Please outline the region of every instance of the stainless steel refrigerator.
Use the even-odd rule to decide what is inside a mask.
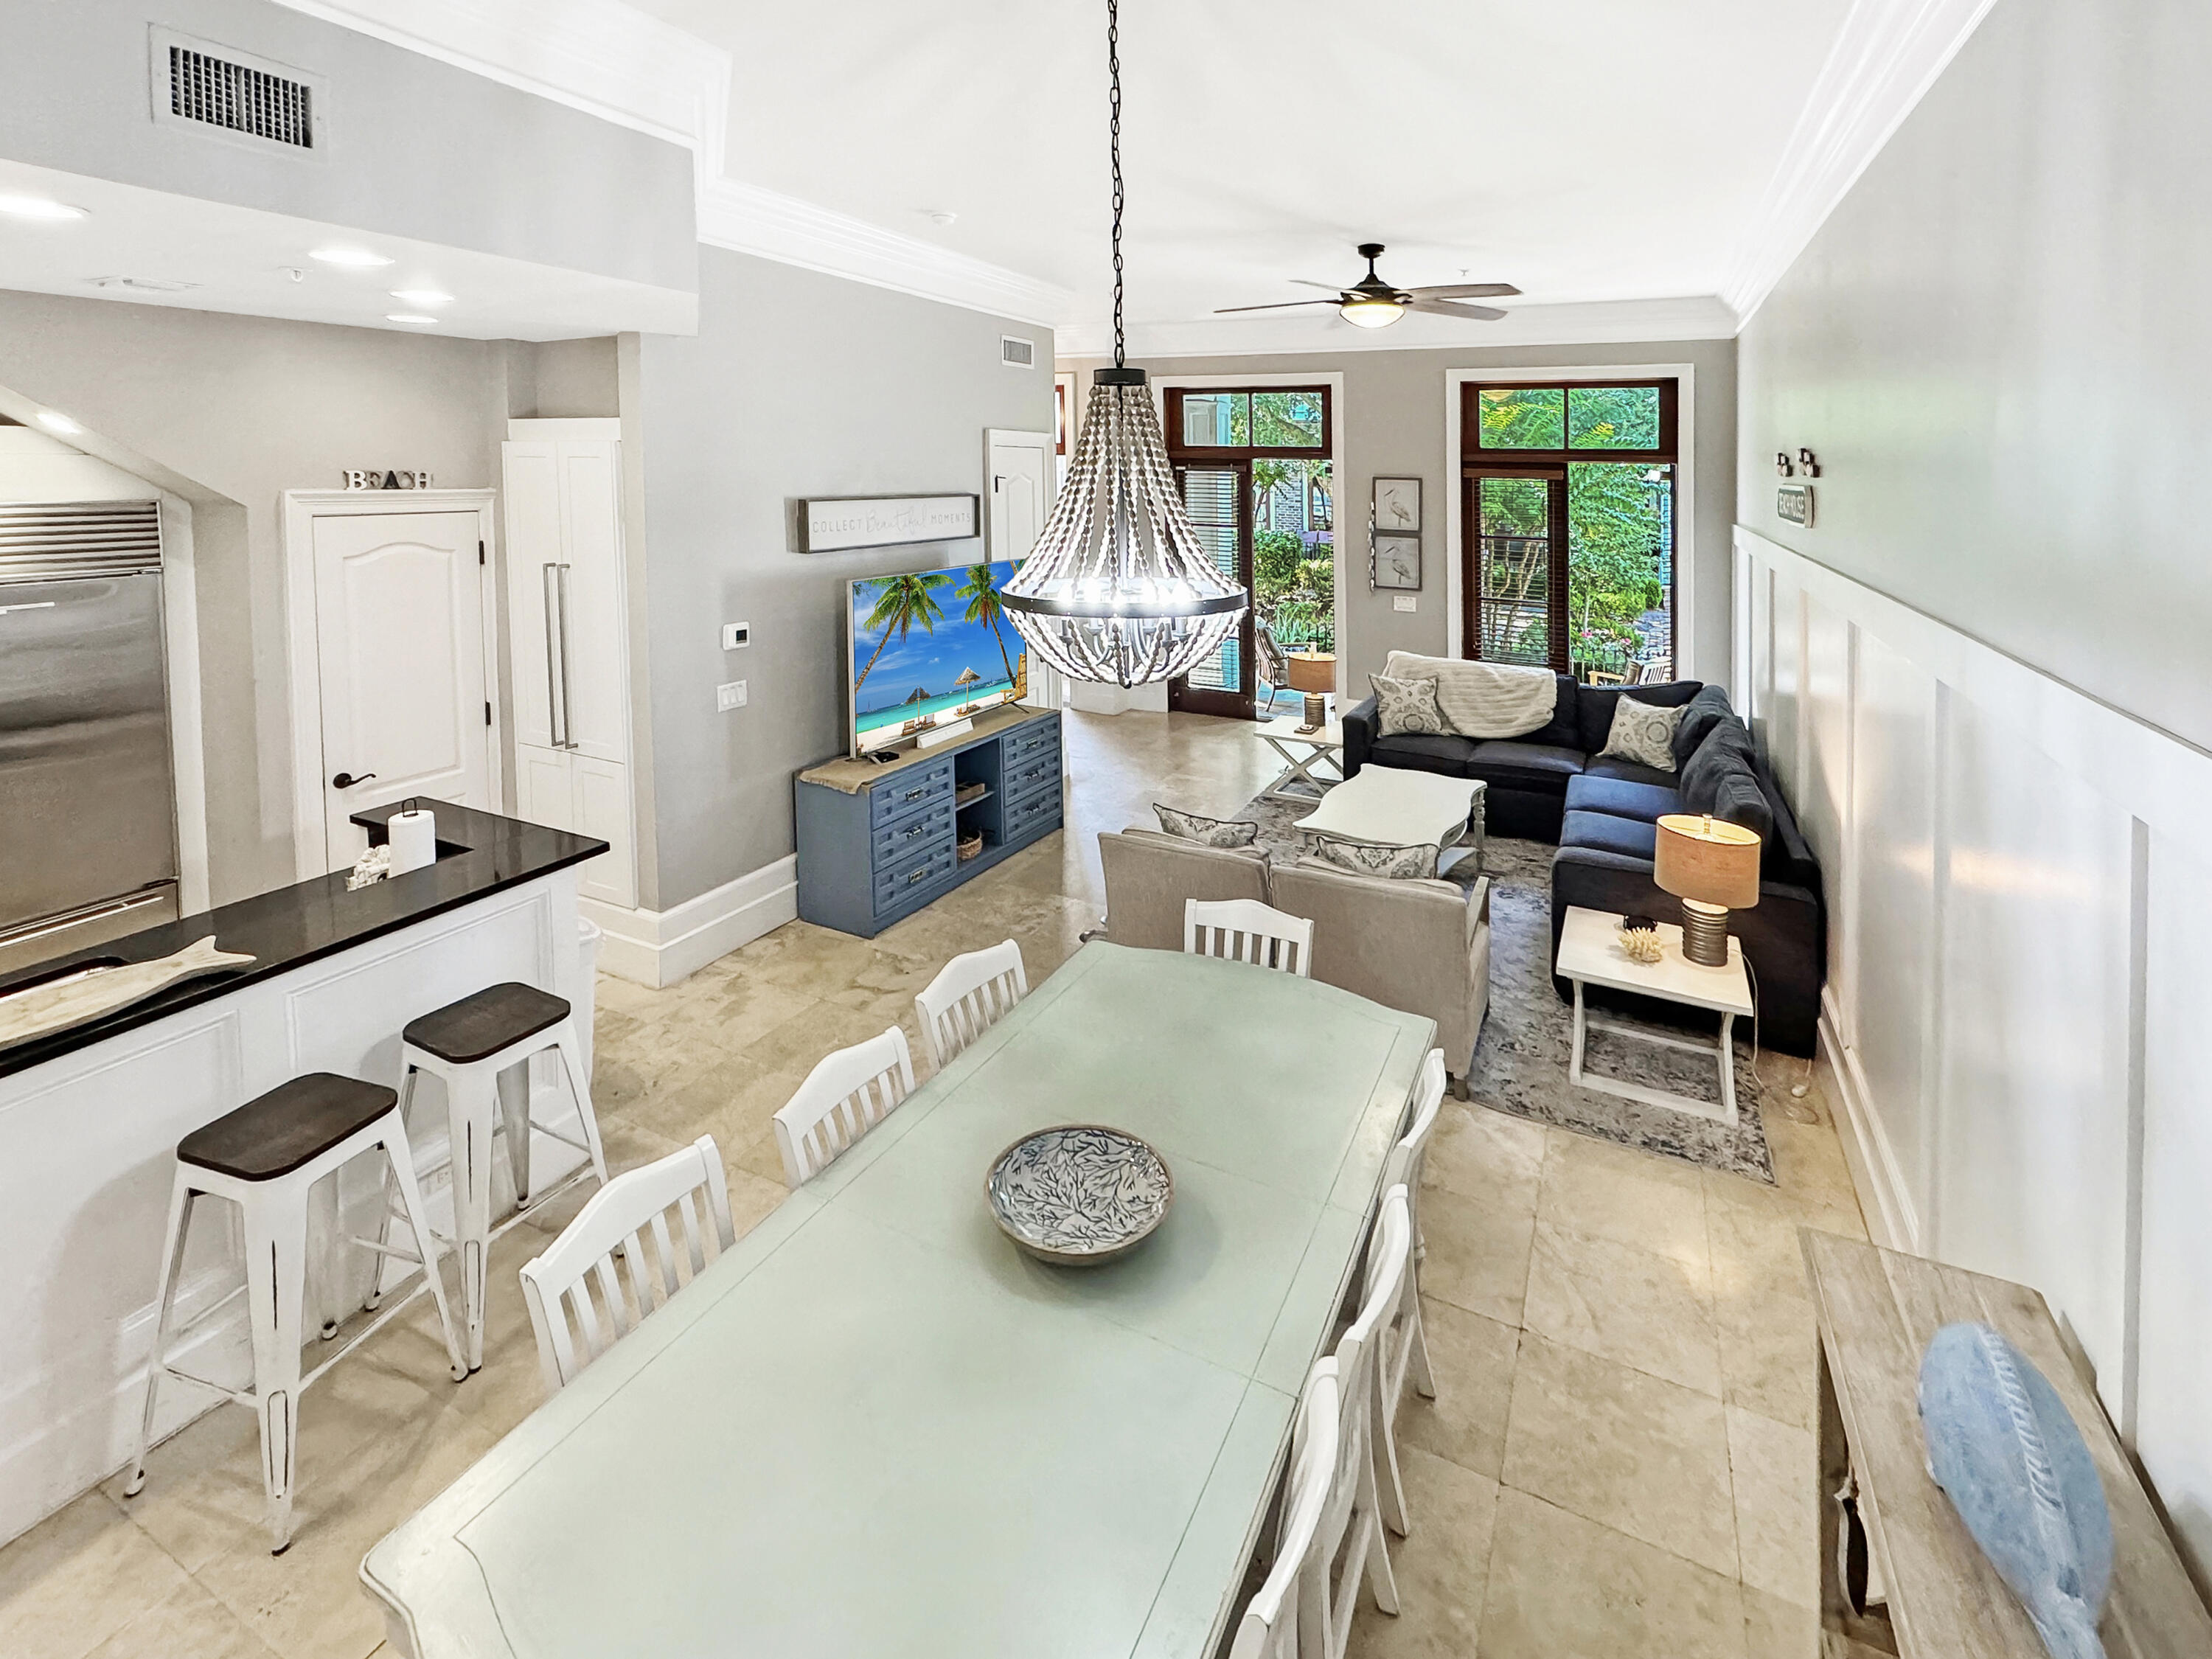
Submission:
[[[178,855],[164,636],[158,503],[0,504],[0,972],[7,972],[176,917]]]

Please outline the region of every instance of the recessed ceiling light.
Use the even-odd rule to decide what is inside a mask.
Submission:
[[[47,198],[11,194],[0,196],[0,214],[27,219],[55,221],[78,219],[87,216],[85,210]]]
[[[386,320],[399,324],[420,326],[435,326],[440,319],[428,314],[407,313],[398,313],[386,314]]]
[[[428,307],[452,303],[453,296],[449,294],[432,289],[411,289],[404,290],[392,290],[390,295],[411,305]]]
[[[35,416],[39,423],[57,434],[66,436],[80,435],[83,430],[80,425],[65,416],[52,411],[42,411]]]
[[[313,251],[309,257],[319,262],[349,269],[364,269],[386,266],[394,262],[390,258],[358,247],[334,246]]]

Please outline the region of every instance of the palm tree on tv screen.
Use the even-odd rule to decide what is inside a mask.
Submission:
[[[954,598],[969,599],[963,620],[989,626],[1000,651],[1009,687],[1017,680],[1014,667],[1007,653],[1001,625],[1005,614],[990,563],[981,562],[969,567],[966,582],[955,592]]]
[[[895,634],[902,644],[914,624],[933,635],[933,621],[943,619],[944,613],[930,590],[947,585],[952,578],[942,572],[922,574],[905,574],[885,579],[864,627],[882,631],[874,652],[853,684],[856,694]]]

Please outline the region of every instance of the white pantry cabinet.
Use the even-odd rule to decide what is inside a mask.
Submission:
[[[511,420],[503,452],[512,706],[516,741],[516,812],[526,820],[605,839],[612,850],[580,867],[580,894],[625,909],[636,904],[629,741],[627,588],[622,530],[618,422],[609,420]]]

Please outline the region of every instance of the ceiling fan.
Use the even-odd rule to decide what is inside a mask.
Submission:
[[[1522,290],[1509,283],[1455,283],[1399,289],[1381,278],[1374,264],[1385,250],[1383,244],[1359,244],[1357,252],[1370,263],[1366,276],[1349,289],[1335,289],[1333,285],[1291,278],[1301,285],[1331,289],[1338,298],[1221,308],[1215,315],[1318,305],[1335,305],[1344,319],[1361,327],[1380,328],[1395,322],[1407,311],[1487,321],[1501,319],[1509,313],[1496,307],[1455,303],[1460,300],[1517,295]]]

